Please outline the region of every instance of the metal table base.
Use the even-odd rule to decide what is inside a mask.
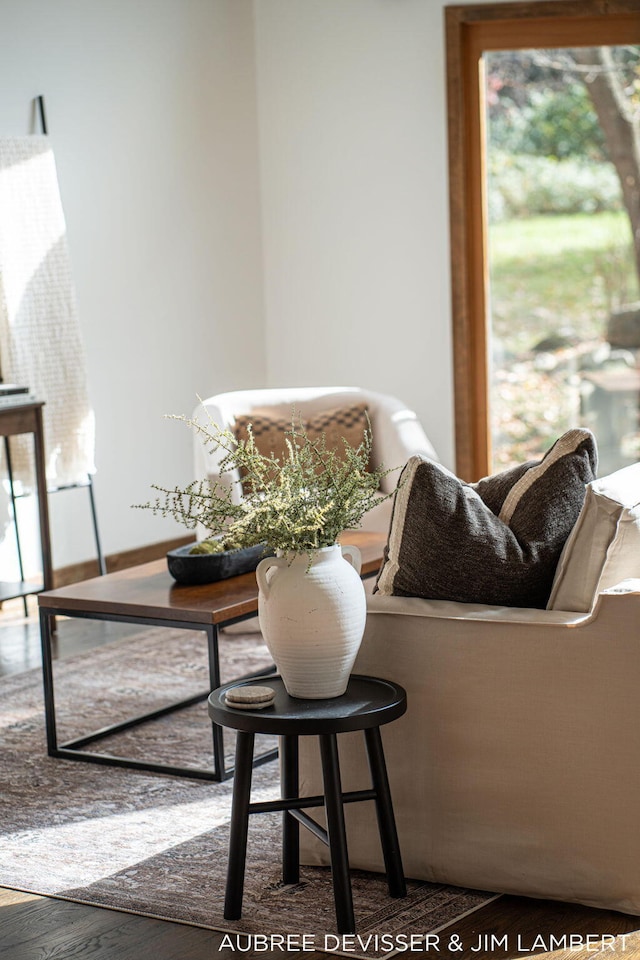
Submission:
[[[85,750],[84,747],[110,736],[207,700],[211,690],[220,686],[220,672],[218,638],[218,628],[251,619],[255,614],[236,617],[218,625],[123,615],[107,614],[41,606],[40,615],[47,750],[49,756],[209,781],[221,782],[233,777],[235,767],[226,767],[224,755],[223,728],[211,720],[213,744],[213,769],[177,766],[154,761],[141,760]],[[209,689],[190,697],[102,728],[72,740],[59,743],[57,729],[52,654],[52,641],[56,616],[60,616],[203,631],[207,638],[209,681]],[[278,757],[278,749],[274,748],[256,756],[252,764],[257,767]],[[238,682],[276,673],[275,665],[265,669],[237,677]]]

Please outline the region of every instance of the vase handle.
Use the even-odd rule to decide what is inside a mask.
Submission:
[[[269,596],[271,581],[274,577],[269,577],[269,572],[276,569],[287,565],[287,560],[283,557],[267,557],[260,561],[256,569],[256,577],[259,589],[265,600]]]
[[[341,547],[343,557],[353,566],[358,574],[360,574],[362,561],[361,558],[361,553],[359,549],[352,545],[345,545]]]

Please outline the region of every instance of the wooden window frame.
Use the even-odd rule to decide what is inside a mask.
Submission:
[[[488,324],[485,306],[488,281],[482,53],[491,50],[591,46],[640,43],[640,14],[637,0],[535,0],[531,2],[513,2],[445,7],[447,75],[450,220],[456,459],[456,473],[470,482],[489,473],[491,461],[491,439],[489,423]]]

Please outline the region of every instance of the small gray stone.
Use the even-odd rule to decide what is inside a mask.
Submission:
[[[246,708],[251,707],[257,707],[262,704],[268,704],[272,702],[275,696],[275,691],[271,687],[259,685],[239,685],[228,690],[225,695],[225,702],[230,705],[236,706],[241,705]]]
[[[274,705],[275,697],[268,700],[251,703],[243,703],[230,701],[226,695],[224,699],[225,704],[231,708],[241,710],[260,710]]]

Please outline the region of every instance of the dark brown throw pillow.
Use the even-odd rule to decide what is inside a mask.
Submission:
[[[344,451],[344,439],[352,447],[357,448],[363,441],[368,427],[367,406],[364,402],[345,407],[338,407],[325,410],[303,420],[295,412],[293,420],[297,428],[302,423],[310,440],[318,440],[324,433],[327,450],[333,450],[340,454]],[[236,439],[246,441],[248,437],[248,429],[251,424],[256,447],[261,454],[268,457],[272,455],[281,460],[289,456],[286,444],[287,434],[292,428],[292,417],[277,417],[257,411],[236,417],[234,431]]]
[[[595,479],[597,464],[596,440],[588,429],[573,429],[564,434],[541,460],[522,464],[472,485],[464,482],[437,463],[415,455],[404,468],[396,494],[385,559],[376,584],[377,593],[511,606],[545,608],[549,597],[555,570],[562,548],[577,519],[584,500],[586,484]]]

